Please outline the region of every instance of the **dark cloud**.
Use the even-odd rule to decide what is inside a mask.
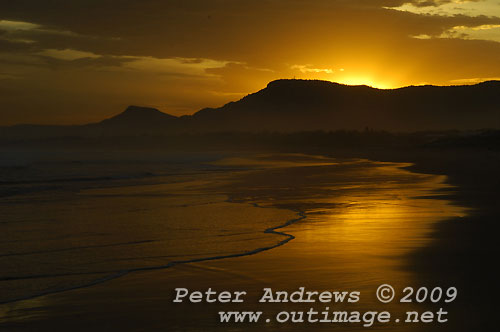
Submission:
[[[95,58],[86,57],[72,60],[59,59],[47,56],[39,55],[38,57],[45,63],[48,68],[55,70],[65,70],[70,69],[87,70],[90,68],[120,67],[124,64],[132,60],[118,57],[102,56]]]
[[[456,2],[457,1],[449,0],[412,0],[408,1],[400,1],[404,3],[409,3],[415,6],[420,7],[437,7],[442,5]],[[463,2],[478,2],[483,0],[467,0]]]
[[[22,42],[17,41],[17,42],[10,39],[4,39],[0,34],[0,52],[16,53],[23,52],[32,52],[37,49],[33,44]]]
[[[254,55],[262,44],[289,42],[295,35],[297,40],[311,35],[321,39],[325,33],[349,37],[354,33],[386,34],[390,28],[392,35],[405,37],[409,35],[423,34],[437,35],[456,25],[473,26],[500,23],[500,18],[455,16],[451,17],[425,16],[399,12],[391,13],[381,7],[412,3],[416,5],[436,5],[444,1],[394,1],[372,0],[368,1],[322,0],[318,1],[280,0],[260,0],[247,1],[217,0],[213,1],[199,0],[167,1],[152,0],[134,1],[130,0],[116,1],[104,0],[42,1],[17,0],[2,4],[2,16],[7,19],[24,21],[43,25],[48,31],[72,31],[75,35],[56,35],[38,31],[23,31],[18,33],[20,38],[33,38],[46,48],[75,48],[100,54],[117,55],[147,55],[161,57],[199,57],[236,60]]]

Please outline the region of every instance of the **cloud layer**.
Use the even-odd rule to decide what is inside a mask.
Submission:
[[[500,9],[496,1],[482,0],[473,1],[333,0],[304,1],[298,0],[186,0],[166,1],[154,0],[132,1],[90,0],[50,1],[18,0],[0,4],[0,92],[3,124],[26,122],[45,123],[79,123],[99,120],[116,113],[130,103],[157,107],[174,115],[188,114],[207,106],[217,106],[264,87],[268,81],[279,78],[316,78],[355,84],[364,83],[382,87],[394,87],[421,83],[448,84],[483,77],[500,77]]]

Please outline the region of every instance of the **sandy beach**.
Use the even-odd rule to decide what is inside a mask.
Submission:
[[[199,172],[111,186],[79,190],[76,200],[87,208],[74,223],[94,219],[95,226],[103,224],[94,213],[108,212],[108,222],[99,232],[106,233],[119,226],[109,221],[125,219],[127,239],[137,241],[162,236],[163,241],[137,244],[109,251],[101,248],[98,254],[72,252],[74,264],[64,264],[64,270],[95,272],[105,266],[111,271],[123,271],[122,275],[102,274],[111,280],[90,286],[96,279],[78,276],[76,280],[37,278],[29,284],[35,295],[45,289],[51,294],[1,305],[0,327],[8,331],[43,331],[52,329],[145,331],[165,330],[174,331],[233,330],[303,330],[308,324],[271,322],[247,323],[221,323],[217,313],[222,310],[260,310],[270,317],[283,310],[308,309],[312,304],[258,302],[264,288],[293,292],[303,287],[312,291],[359,291],[362,299],[356,303],[336,303],[328,310],[387,311],[399,317],[409,310],[435,310],[429,303],[400,303],[382,304],[374,297],[377,286],[388,283],[400,292],[406,287],[435,286],[448,287],[452,284],[434,284],[424,269],[411,263],[412,255],[434,244],[436,226],[448,220],[466,219],[470,210],[446,198],[457,189],[447,184],[445,176],[411,172],[405,168],[411,164],[368,161],[364,159],[342,159],[302,154],[247,154],[213,159],[204,163],[212,167]],[[247,291],[245,303],[172,303],[177,287],[203,291],[207,289]],[[361,323],[327,324],[314,324],[317,330],[364,330]],[[400,324],[392,322],[384,324],[375,323],[373,327],[397,331],[422,329],[422,324]],[[2,281],[2,287],[17,296],[30,295],[14,294],[16,281]],[[183,228],[195,230],[176,233],[177,241],[169,239],[168,233]],[[456,326],[458,316],[450,312],[450,322],[445,328]],[[50,254],[44,259],[58,263],[61,258]],[[289,223],[274,234],[265,230]],[[315,303],[311,306],[320,311],[329,305]],[[105,202],[106,209],[96,202]],[[61,292],[65,287],[76,289]]]

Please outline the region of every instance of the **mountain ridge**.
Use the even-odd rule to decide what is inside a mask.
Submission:
[[[499,128],[500,97],[500,81],[488,81],[473,85],[439,86],[413,86],[394,89],[379,89],[363,85],[351,86],[322,80],[281,80],[271,81],[266,88],[218,108],[208,108],[194,114],[193,119],[200,118],[202,113],[205,124],[217,131],[230,127],[251,131],[260,126],[262,130],[290,131],[309,130],[361,129],[368,127],[382,130],[403,131],[463,129],[474,129],[491,126]],[[469,114],[469,119],[455,119],[461,121],[453,121],[453,114]],[[280,116],[287,116],[287,125],[279,124]],[[485,112],[472,114],[472,109],[477,109]],[[199,130],[195,123],[194,127]]]
[[[310,131],[320,130],[327,131],[343,129],[350,130],[361,130],[367,127],[377,130],[400,131],[451,130],[469,130],[487,128],[500,129],[500,81],[487,81],[472,85],[434,86],[434,85],[411,86],[394,89],[379,89],[363,85],[352,86],[328,81],[310,80],[281,79],[269,82],[265,88],[217,108],[204,108],[192,114],[179,117],[162,112],[155,108],[131,105],[124,111],[112,117],[96,123],[70,126],[19,125],[8,127],[0,127],[0,137],[32,138],[39,136],[132,136],[239,131],[246,132],[272,131],[283,132]]]

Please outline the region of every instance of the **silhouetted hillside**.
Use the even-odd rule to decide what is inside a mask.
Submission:
[[[128,126],[132,124],[139,125],[155,123],[168,123],[176,119],[176,117],[159,111],[159,110],[153,108],[134,106],[129,106],[125,111],[111,118],[102,121],[99,123],[103,125],[114,126]]]
[[[231,102],[219,108],[206,108],[190,116],[177,117],[163,113],[153,108],[130,106],[122,113],[98,123],[79,126],[46,126],[24,125],[0,128],[0,137],[7,139],[26,139],[56,137],[160,136],[222,132],[283,132],[349,130],[361,130],[367,128],[397,132],[459,130],[470,130],[487,128],[500,129],[500,81],[492,81],[466,86],[414,86],[389,90],[376,89],[366,86],[349,86],[325,81],[311,80],[278,80],[269,83],[267,87],[236,102]]]
[[[456,129],[463,130],[500,127],[500,82],[492,81],[470,86],[415,86],[389,90],[382,90],[364,86],[349,86],[323,81],[297,80],[280,80],[272,82],[264,89],[237,102],[233,102],[216,109],[204,109],[193,115],[192,127],[194,131],[205,130],[269,130],[286,131],[360,129],[367,127],[379,130],[401,131],[444,130]]]
[[[174,128],[176,124],[177,117],[161,112],[158,110],[153,108],[134,106],[129,106],[125,111],[111,118],[101,121],[100,123],[88,125],[87,130],[99,135],[124,136],[149,135],[161,135],[166,133]]]
[[[168,134],[175,130],[177,117],[162,112],[153,108],[134,106],[129,106],[126,110],[115,116],[100,122],[85,125],[63,126],[23,125],[19,125],[8,127],[0,127],[0,137],[19,140],[29,140],[39,138],[43,139],[61,137],[99,137],[118,136],[123,137],[132,136],[160,136]]]

